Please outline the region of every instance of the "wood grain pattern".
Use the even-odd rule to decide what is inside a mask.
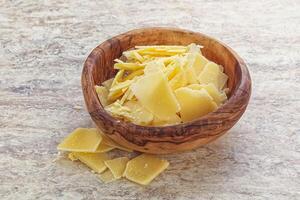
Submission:
[[[146,28],[130,31],[112,38],[104,42],[94,49],[88,57],[85,62],[82,74],[82,87],[87,108],[93,120],[99,128],[115,141],[124,146],[138,151],[159,154],[171,153],[193,149],[210,142],[221,136],[237,122],[244,112],[248,104],[251,92],[251,81],[249,73],[243,60],[230,48],[224,44],[214,39],[202,34],[180,29],[168,28]],[[230,90],[229,96],[229,100],[216,111],[196,120],[182,124],[162,127],[147,127],[137,125],[114,118],[105,111],[99,101],[93,86],[102,82],[114,76],[116,72],[113,68],[113,60],[121,56],[122,52],[131,48],[137,45],[152,45],[156,44],[177,45],[187,45],[191,43],[195,43],[205,46],[202,50],[203,54],[209,59],[225,67],[225,72],[229,77],[228,86]]]

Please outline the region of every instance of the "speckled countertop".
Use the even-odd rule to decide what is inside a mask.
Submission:
[[[105,1],[57,0],[50,1],[28,0],[0,0],[0,199],[173,199],[252,199],[300,199],[300,30],[300,0],[250,0],[148,1],[143,0],[131,1],[113,0]],[[105,185],[98,181],[97,177],[84,166],[64,159],[52,162],[56,155],[56,145],[65,136],[76,127],[89,127],[94,125],[85,109],[80,84],[80,77],[83,63],[90,50],[101,42],[112,36],[134,28],[146,26],[170,26],[184,28],[205,33],[221,40],[237,51],[246,62],[251,72],[253,83],[253,93],[248,109],[238,124],[220,139],[202,148],[189,152],[166,156],[170,163],[169,169],[147,187],[141,187],[125,180]]]

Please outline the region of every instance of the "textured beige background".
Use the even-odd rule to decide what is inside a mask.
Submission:
[[[0,199],[229,199],[300,199],[300,39],[300,0],[247,0],[155,1],[138,0],[134,1],[96,1],[64,0],[41,1],[35,0],[0,0],[0,195]],[[248,65],[253,79],[253,93],[249,107],[242,119],[228,134],[211,144],[194,151],[165,157],[171,162],[169,169],[148,187],[142,187],[126,181],[104,185],[81,164],[74,164],[64,159],[55,162],[51,162],[56,156],[56,144],[77,126],[88,127],[93,125],[84,107],[80,84],[80,76],[84,60],[93,47],[112,36],[134,28],[147,26],[170,26],[184,28],[205,33],[222,40],[238,52]]]

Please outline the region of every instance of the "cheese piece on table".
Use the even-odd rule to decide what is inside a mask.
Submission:
[[[168,120],[171,116],[177,113],[181,109],[175,97],[173,92],[168,84],[166,78],[162,72],[158,71],[152,73],[146,74],[142,77],[132,84],[131,88],[134,94],[143,107],[144,107],[151,112],[157,117],[164,120]]]
[[[57,147],[58,150],[66,151],[79,152],[95,152],[102,140],[101,136],[96,129],[90,128],[92,129],[84,128],[78,128],[75,130],[64,139]]]
[[[106,171],[99,175],[99,177],[101,180],[102,181],[105,183],[109,183],[115,181],[116,179],[110,170],[106,170]]]
[[[107,160],[104,162],[105,164],[109,169],[112,173],[115,178],[117,179],[121,178],[125,170],[126,166],[126,165],[129,160],[127,157],[120,157],[115,159],[109,160]]]
[[[133,152],[133,150],[129,149],[118,144],[111,139],[107,136],[100,130],[99,131],[101,135],[103,140],[102,141],[103,143],[108,145],[109,146],[115,147],[115,148],[129,152]]]
[[[160,159],[157,157],[153,155],[147,154],[143,154],[141,155],[136,157],[128,162],[124,173],[124,176],[128,179],[132,181],[140,184],[145,185],[149,184],[152,180],[168,167],[169,163],[168,161]]]
[[[190,121],[194,119],[199,118],[205,115],[210,112],[214,111],[217,107],[216,103],[213,100],[213,99],[208,93],[205,89],[198,90],[194,90],[186,87],[176,89],[175,94],[181,107],[181,111],[180,112],[183,122]]]
[[[97,149],[94,153],[104,153],[112,150],[116,148],[111,146],[110,146],[104,143],[103,140],[102,141],[99,145]]]
[[[208,62],[205,66],[201,73],[199,74],[198,79],[201,85],[202,84],[206,84],[213,83],[218,89],[222,89],[227,81],[228,78],[227,75],[220,71],[220,66],[213,62]]]
[[[72,161],[74,161],[78,160],[78,158],[74,156],[74,154],[72,152],[68,154],[68,158]]]
[[[104,153],[88,153],[76,152],[72,152],[73,156],[78,159],[83,163],[89,167],[94,171],[98,173],[101,173],[107,168],[105,164],[104,165],[104,161],[109,159],[107,155]]]
[[[97,86],[96,84],[95,88],[96,92],[101,104],[103,105],[101,106],[105,106],[109,104],[108,101],[108,97],[109,91],[103,86]]]

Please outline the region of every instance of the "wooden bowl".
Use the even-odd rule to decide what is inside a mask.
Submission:
[[[143,28],[141,29],[133,30],[114,37],[104,42],[95,48],[86,59],[82,74],[82,88],[87,108],[93,120],[100,129],[112,139],[119,144],[137,151],[158,154],[162,154],[178,152],[193,149],[210,142],[227,132],[240,118],[246,109],[251,93],[251,81],[249,73],[243,60],[228,46],[214,39],[203,34],[190,31],[172,28]],[[157,127],[142,126],[120,120],[113,117],[105,111],[98,99],[94,86],[99,84],[108,79],[114,77],[117,71],[113,69],[113,60],[120,57],[123,51],[133,48],[137,45],[187,45],[191,43],[195,43],[204,46],[202,50],[205,57],[223,66],[227,75],[229,76],[228,85],[230,91],[228,101],[215,111],[195,120],[177,125]]]

